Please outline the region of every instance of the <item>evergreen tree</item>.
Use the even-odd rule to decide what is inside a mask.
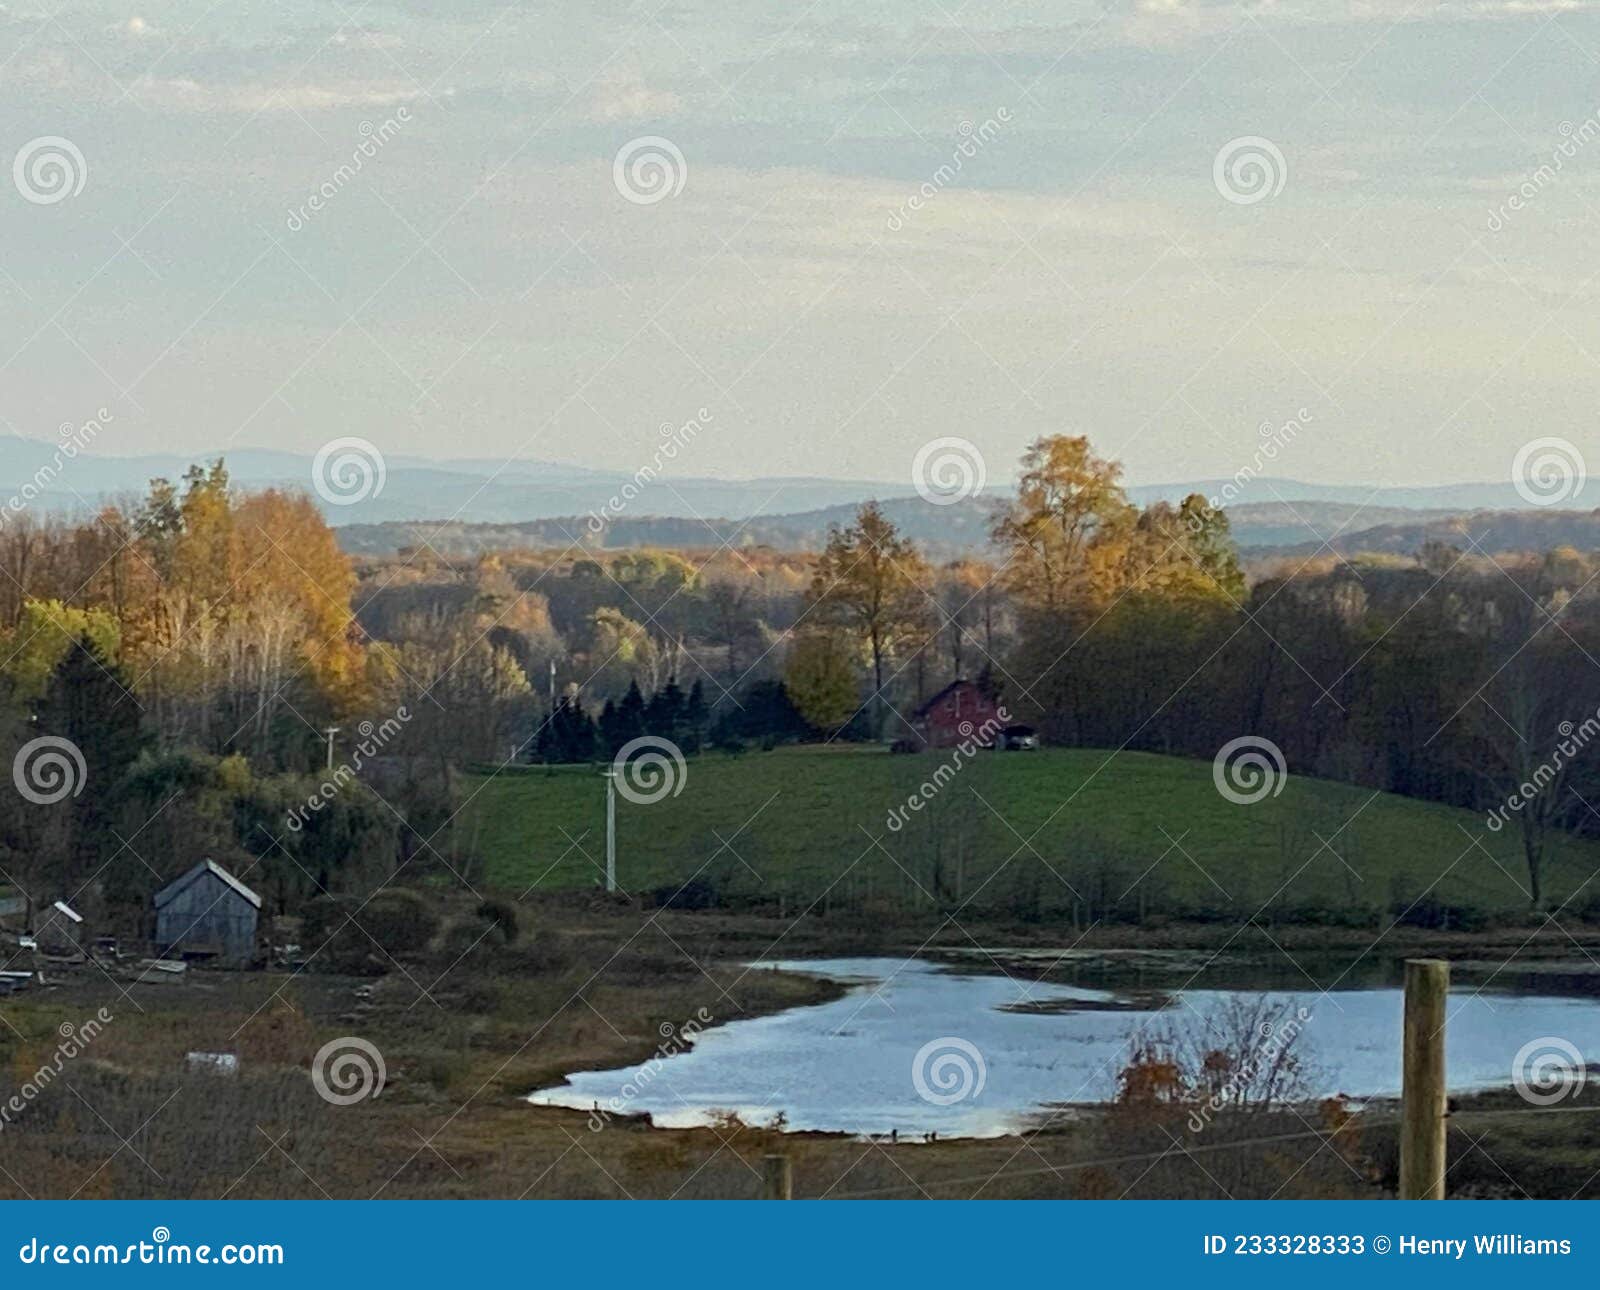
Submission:
[[[597,734],[594,722],[583,709],[580,696],[572,696],[559,701],[539,740],[541,754],[547,762],[567,763],[593,761],[596,752]]]
[[[647,733],[669,740],[681,747],[684,737],[683,729],[688,702],[674,677],[653,695],[646,708],[644,719]]]
[[[685,754],[691,755],[700,751],[707,736],[710,714],[704,695],[703,680],[697,679],[693,685],[684,708],[681,746]]]
[[[145,746],[140,711],[129,682],[87,634],[66,651],[52,673],[44,694],[35,707],[32,736],[68,740],[81,758],[81,772],[70,750],[55,750],[51,772],[60,771],[67,780],[39,780],[40,787],[58,788],[69,780],[75,790],[42,809],[61,812],[63,823],[60,884],[68,891],[116,855],[120,862],[105,874],[108,890],[120,887],[129,867],[143,872],[143,866],[118,839],[116,824],[128,771]],[[42,747],[39,756],[53,751]]]
[[[621,736],[620,718],[618,708],[613,700],[607,699],[599,719],[599,740],[601,748],[607,758],[614,758],[627,739]]]
[[[645,718],[646,704],[636,680],[631,683],[617,709],[616,729],[619,748],[646,733],[646,722]]]

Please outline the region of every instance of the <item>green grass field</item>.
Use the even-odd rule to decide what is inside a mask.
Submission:
[[[947,755],[892,756],[878,750],[831,747],[692,757],[680,793],[646,806],[618,798],[618,883],[631,893],[679,885],[700,874],[727,900],[772,902],[793,913],[825,895],[832,906],[948,907],[961,903],[1027,917],[1148,918],[1155,916],[1238,918],[1255,914],[1313,921],[1373,918],[1425,895],[1482,915],[1526,910],[1524,862],[1511,830],[1490,834],[1478,814],[1291,774],[1280,794],[1252,805],[1235,805],[1216,791],[1210,763],[1138,753],[1066,750],[979,755],[963,764],[897,832],[888,818],[946,762]],[[525,768],[471,781],[465,835],[490,883],[516,891],[594,886],[601,878],[605,847],[604,779],[592,767]],[[1547,903],[1559,902],[1600,865],[1600,846],[1563,837],[1552,840],[1546,874]]]

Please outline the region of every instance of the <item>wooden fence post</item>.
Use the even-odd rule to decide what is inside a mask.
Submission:
[[[764,1199],[783,1200],[792,1200],[792,1171],[790,1158],[786,1155],[778,1154],[769,1154],[764,1157],[763,1165]]]
[[[1403,1047],[1403,1076],[1399,1198],[1404,1199],[1444,1199],[1445,1190],[1446,1148],[1446,1104],[1445,1031],[1449,965],[1444,960],[1406,960]]]

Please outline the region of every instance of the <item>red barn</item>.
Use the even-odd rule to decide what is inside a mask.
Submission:
[[[911,724],[924,747],[953,748],[969,740],[981,747],[993,747],[1005,725],[1006,717],[998,703],[973,681],[957,680],[937,693],[913,714]]]

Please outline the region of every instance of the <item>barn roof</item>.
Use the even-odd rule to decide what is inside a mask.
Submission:
[[[154,903],[158,909],[169,902],[189,886],[195,879],[208,872],[215,876],[257,909],[261,908],[262,898],[209,858],[197,864],[156,893]]]
[[[931,697],[912,714],[912,720],[921,719],[934,709],[946,696],[961,688],[980,689],[975,681],[964,679],[957,679],[947,685]]]

